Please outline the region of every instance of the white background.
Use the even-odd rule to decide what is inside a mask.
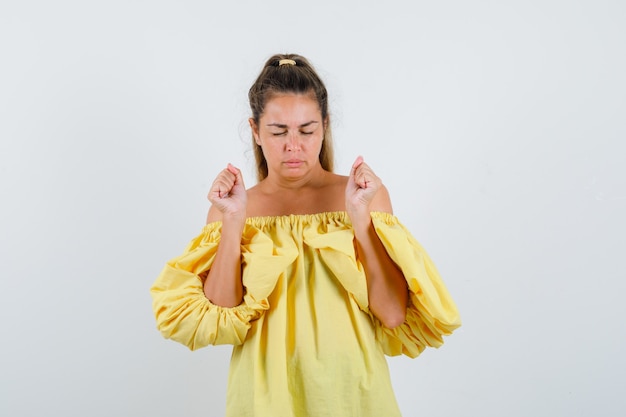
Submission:
[[[396,213],[434,258],[462,314],[464,325],[438,350],[429,350],[417,359],[389,358],[393,381],[404,416],[623,416],[626,412],[625,320],[626,180],[626,4],[622,1],[324,1],[306,2],[284,1],[14,1],[0,4],[0,245],[1,278],[0,416],[223,416],[230,347],[216,347],[193,352],[160,336],[155,326],[148,289],[167,260],[179,254],[203,225],[208,203],[204,197],[215,174],[230,161],[244,169],[248,187],[254,183],[246,93],[265,60],[275,52],[297,52],[311,59],[330,90],[338,172],[346,174],[354,158],[361,153],[390,189]]]

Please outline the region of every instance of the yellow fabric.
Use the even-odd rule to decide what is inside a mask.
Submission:
[[[151,289],[158,328],[164,336],[184,344],[193,350],[212,344],[233,344],[227,399],[227,416],[310,417],[332,416],[391,417],[400,415],[392,389],[384,354],[415,357],[428,346],[437,347],[443,343],[443,338],[460,325],[459,314],[434,265],[422,248],[395,216],[377,211],[371,214],[375,230],[391,257],[404,273],[410,290],[410,303],[405,323],[394,329],[385,328],[369,311],[366,280],[361,263],[356,259],[353,232],[346,212],[248,218],[242,238],[243,283],[246,291],[242,305],[231,308],[216,306],[205,298],[200,274],[211,267],[220,237],[221,222],[207,224],[200,235],[191,241],[184,254],[168,262]]]

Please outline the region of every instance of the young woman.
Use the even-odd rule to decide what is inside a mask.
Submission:
[[[252,113],[250,121],[258,173],[258,184],[246,190],[240,170],[230,164],[217,176],[208,194],[211,205],[203,232],[191,242],[184,254],[169,261],[151,289],[157,324],[163,335],[195,349],[211,344],[233,344],[227,399],[227,416],[400,416],[391,384],[384,354],[415,357],[427,346],[437,347],[461,324],[457,310],[428,255],[393,214],[389,193],[371,168],[358,156],[347,177],[333,173],[332,141],[326,88],[308,61],[297,54],[271,56],[248,94]]]

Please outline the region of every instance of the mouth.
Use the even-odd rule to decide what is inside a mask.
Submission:
[[[284,164],[288,167],[300,167],[303,163],[303,161],[296,159],[290,159],[284,162]]]

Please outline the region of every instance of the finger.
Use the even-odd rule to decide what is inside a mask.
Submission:
[[[226,186],[222,188],[220,186],[218,189],[218,197],[221,199],[226,198],[228,197],[230,192],[232,189],[232,187]]]
[[[233,181],[226,178],[221,178],[215,182],[213,191],[217,196],[219,198],[223,198],[227,197],[232,189],[233,185]]]
[[[359,155],[354,162],[351,169],[350,175],[353,176],[355,175],[356,171],[356,170],[363,162],[363,157]]]
[[[364,172],[362,170],[357,176],[355,181],[359,187],[364,189],[369,187],[367,186],[370,182],[368,175]]]
[[[239,169],[230,163],[228,163],[226,169],[227,170],[235,175],[239,172]]]
[[[355,183],[358,187],[363,189],[368,188],[368,185],[374,177],[373,173],[367,164],[366,164],[361,156],[359,156],[353,165],[353,170],[352,174]]]
[[[243,186],[244,185],[243,181],[243,177],[240,169],[229,163],[228,162],[227,169],[227,170],[235,176],[234,184]]]
[[[214,181],[210,193],[215,196],[219,198],[223,198],[227,197],[230,192],[235,184],[236,176],[226,168],[220,172]]]

